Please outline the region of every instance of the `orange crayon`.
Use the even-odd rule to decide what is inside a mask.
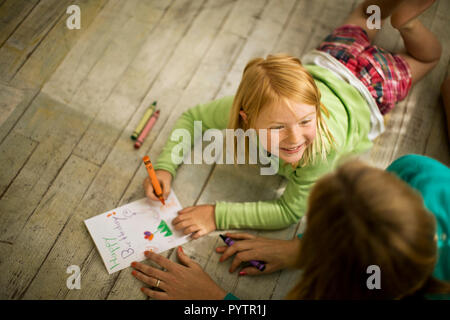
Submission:
[[[165,205],[165,203],[161,187],[156,175],[155,171],[149,157],[147,155],[143,157],[143,160],[145,165],[151,182],[155,193],[163,205]]]

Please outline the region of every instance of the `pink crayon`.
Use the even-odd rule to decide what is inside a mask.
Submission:
[[[160,110],[156,110],[158,111],[155,111],[148,121],[144,128],[138,137],[136,142],[134,145],[134,146],[137,150],[143,144],[144,140],[154,125],[159,116],[160,112]]]

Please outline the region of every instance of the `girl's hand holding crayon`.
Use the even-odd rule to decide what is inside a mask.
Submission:
[[[295,268],[298,263],[298,258],[300,254],[300,246],[301,240],[296,237],[291,240],[279,240],[260,237],[245,233],[225,233],[226,236],[234,240],[243,240],[236,242],[230,246],[222,246],[216,248],[216,252],[223,254],[219,261],[223,262],[234,254],[235,256],[229,271],[233,272],[239,267],[241,263],[247,262],[253,260],[265,262],[266,267],[263,272],[252,266],[245,267],[238,273],[241,275],[259,275],[265,273],[272,273],[279,270],[287,268]]]
[[[217,229],[215,222],[215,205],[198,205],[184,208],[178,212],[178,216],[171,222],[176,230],[183,230],[184,234],[188,234],[193,233],[192,238],[197,239],[202,236],[207,234]]]
[[[157,178],[160,183],[162,190],[164,199],[167,199],[169,195],[171,188],[172,174],[169,172],[165,170],[155,170],[155,173]],[[143,183],[146,196],[150,199],[155,201],[159,201],[158,197],[155,195],[153,187],[149,177],[147,177],[144,181],[144,183]]]

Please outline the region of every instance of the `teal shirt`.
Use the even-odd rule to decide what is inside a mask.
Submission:
[[[425,207],[435,216],[437,224],[437,235],[438,259],[433,274],[435,278],[445,281],[450,281],[450,241],[449,237],[450,227],[450,169],[443,164],[433,159],[424,156],[411,154],[401,157],[393,162],[386,170],[394,173],[422,195]]]

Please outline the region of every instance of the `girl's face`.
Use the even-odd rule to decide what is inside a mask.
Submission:
[[[255,122],[255,129],[267,129],[267,138],[265,144],[263,138],[261,141],[265,149],[288,163],[296,163],[301,159],[306,148],[313,143],[316,135],[316,110],[315,106],[290,102],[290,108],[286,105],[264,106]],[[277,134],[279,138],[278,143],[272,146],[273,136]]]

